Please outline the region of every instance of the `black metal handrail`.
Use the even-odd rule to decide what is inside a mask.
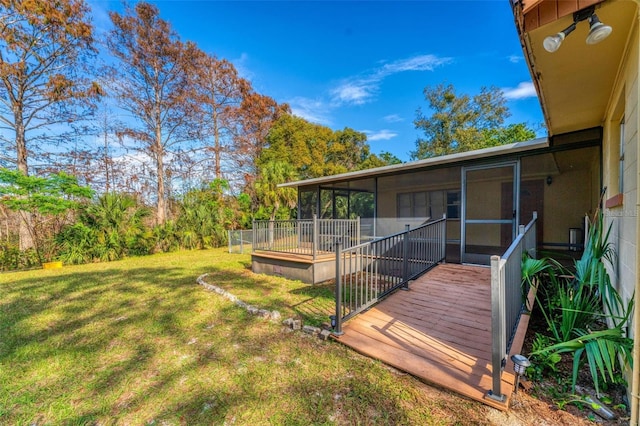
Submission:
[[[446,216],[413,229],[407,225],[405,231],[348,248],[336,247],[336,311],[332,321],[335,334],[342,334],[342,322],[365,310],[385,296],[399,288],[408,288],[408,283],[445,259],[446,253]]]

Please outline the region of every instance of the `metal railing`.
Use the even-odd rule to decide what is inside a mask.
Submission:
[[[253,222],[253,251],[266,251],[279,252],[310,256],[315,260],[318,254],[331,253],[335,250],[336,244],[341,243],[345,248],[360,244],[360,218],[354,219],[318,219],[315,215],[313,219],[291,220],[257,220]]]
[[[353,247],[336,248],[336,311],[331,320],[335,335],[342,334],[342,322],[363,311],[391,292],[401,287],[408,288],[409,281],[417,277],[445,259],[446,251],[446,217],[410,230],[408,224],[405,231],[358,245]]]
[[[517,236],[503,256],[491,256],[491,262],[492,346],[492,388],[489,392],[490,397],[497,400],[503,401],[505,397],[501,390],[502,375],[515,335],[520,317],[525,307],[524,302],[528,289],[522,288],[522,266],[523,254],[527,253],[535,258],[536,252],[536,229],[537,213],[534,211],[532,220],[526,227],[521,225]]]
[[[251,251],[253,242],[253,230],[228,230],[228,249],[229,253],[237,253],[242,254],[246,251]]]

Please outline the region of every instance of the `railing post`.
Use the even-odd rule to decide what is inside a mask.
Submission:
[[[502,259],[498,256],[491,256],[491,325],[492,347],[492,388],[488,393],[488,397],[503,402],[506,397],[501,391],[501,378],[503,366],[504,354],[504,309],[503,282]]]
[[[443,221],[442,230],[443,228],[441,241],[442,247],[441,246],[442,251],[442,257],[441,259],[442,263],[446,263],[446,239],[447,228],[446,217],[446,213],[443,213],[443,218],[442,216]]]
[[[318,242],[318,222],[317,215],[313,213],[313,222],[312,227],[313,225],[312,234],[312,257],[315,262],[316,259],[316,254]]]
[[[356,219],[357,220],[356,227],[356,245],[360,245],[361,241],[361,219],[359,215]]]
[[[405,228],[405,232],[403,235],[403,240],[402,263],[402,271],[403,283],[402,290],[409,290],[408,281],[408,265],[409,243],[409,237],[408,239],[410,229],[410,225],[406,223]]]
[[[342,330],[342,277],[340,264],[340,260],[342,245],[339,240],[336,245],[336,272],[335,299],[335,325],[333,333],[334,334],[339,336],[344,334]]]
[[[254,218],[252,221],[252,227],[254,234],[252,240],[252,253],[256,251],[256,241],[260,238],[257,238],[257,235],[259,235],[259,233],[256,233],[256,222]]]

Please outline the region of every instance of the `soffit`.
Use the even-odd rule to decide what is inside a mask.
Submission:
[[[613,88],[637,11],[637,1],[611,1],[598,4],[596,12],[601,21],[613,28],[612,34],[600,43],[595,45],[587,45],[585,41],[589,30],[588,21],[578,23],[576,30],[567,37],[558,51],[549,54],[542,46],[544,38],[561,31],[573,22],[573,16],[569,15],[524,33],[523,38],[532,74],[537,81],[538,91],[550,134],[554,135],[602,125]]]

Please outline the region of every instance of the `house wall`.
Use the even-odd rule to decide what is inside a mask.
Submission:
[[[560,243],[567,244],[569,240],[569,228],[582,228],[585,214],[591,214],[595,205],[592,194],[598,190],[592,187],[594,173],[589,170],[578,170],[563,173],[553,176],[553,181],[551,185],[546,185],[544,192],[544,224],[543,241],[547,243]]]
[[[608,188],[605,195],[606,203],[604,209],[606,225],[612,227],[611,241],[614,245],[617,255],[616,264],[610,267],[610,275],[619,291],[625,300],[631,298],[636,287],[637,277],[636,247],[638,238],[637,217],[638,157],[638,120],[639,116],[638,103],[639,93],[638,80],[639,42],[637,20],[629,37],[630,41],[609,104],[604,125],[603,146],[603,184]],[[619,189],[620,164],[619,160],[620,132],[620,121],[624,117],[624,165],[622,174],[623,182],[622,190]]]

